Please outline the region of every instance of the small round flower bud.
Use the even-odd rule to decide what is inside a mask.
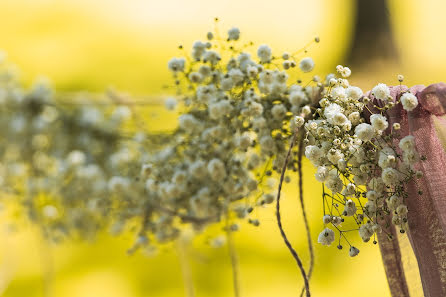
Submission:
[[[306,116],[310,114],[311,112],[311,110],[309,106],[307,105],[302,108],[302,113]]]
[[[301,116],[295,116],[294,120],[295,122],[296,127],[298,128],[302,127],[305,122],[304,118]]]
[[[332,221],[332,217],[329,215],[324,215],[323,218],[323,222],[324,224],[328,224]]]

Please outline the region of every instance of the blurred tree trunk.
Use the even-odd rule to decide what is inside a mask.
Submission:
[[[398,54],[396,49],[390,24],[390,16],[386,0],[355,0],[356,20],[354,28],[353,38],[350,51],[347,55],[347,63],[354,68],[360,67],[378,60],[392,61],[394,63],[398,63]]]

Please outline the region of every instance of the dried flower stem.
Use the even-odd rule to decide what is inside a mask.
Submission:
[[[308,272],[308,280],[312,279],[311,278],[314,266],[314,252],[308,220],[307,215],[305,209],[303,191],[303,181],[302,160],[304,147],[304,143],[303,130],[301,130],[299,137],[298,156],[298,160],[297,167],[298,165],[299,191],[299,198],[301,206],[301,209],[307,236],[308,246],[310,257],[310,262]],[[306,288],[304,287],[301,292],[300,296],[302,297]]]
[[[287,247],[296,261],[299,268],[303,277],[305,286],[306,294],[307,297],[311,296],[309,288],[309,284],[307,275],[304,268],[301,260],[294,248],[292,246],[287,237],[283,228],[281,219],[280,210],[280,199],[282,186],[290,155],[298,134],[295,130],[285,159],[284,165],[282,169],[279,183],[276,204],[276,216],[279,229],[282,237]]]
[[[230,229],[229,228],[229,222],[227,219],[227,227],[226,229],[228,245],[228,250],[230,258],[232,271],[234,297],[239,297],[241,296],[240,291],[239,261],[236,249],[234,243],[233,239],[233,235]]]
[[[190,297],[195,297],[195,291],[192,277],[190,264],[187,257],[187,248],[185,240],[180,238],[178,241],[178,249],[177,247],[182,274],[184,285],[185,292],[185,296]]]

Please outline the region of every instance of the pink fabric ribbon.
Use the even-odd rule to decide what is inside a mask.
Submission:
[[[446,83],[438,83],[427,87],[421,86],[412,87],[409,91],[418,97],[419,104],[412,112],[406,112],[400,104],[388,112],[390,126],[396,122],[401,124],[401,137],[413,134],[419,155],[426,156],[426,161],[421,161],[414,167],[423,172],[424,176],[407,184],[407,190],[409,195],[405,201],[409,210],[408,216],[409,230],[408,234],[410,242],[418,263],[418,267],[425,297],[437,297],[446,296]],[[390,241],[384,233],[378,235],[381,252],[392,297],[409,297],[408,285],[401,260],[401,251],[397,240],[395,227],[387,227],[387,232],[393,235],[394,239]],[[391,87],[391,94],[395,101],[403,92],[409,89],[404,86]],[[376,104],[377,100],[370,96]]]

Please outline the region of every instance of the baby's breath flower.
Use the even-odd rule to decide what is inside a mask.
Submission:
[[[359,253],[359,249],[355,248],[357,247],[351,246],[349,250],[349,253],[350,257],[354,257],[358,255]]]
[[[270,61],[272,56],[271,50],[269,46],[267,45],[262,45],[258,47],[257,54],[260,59],[260,60],[262,63],[266,63]]]
[[[413,111],[411,110],[415,109],[418,104],[418,100],[417,100],[416,96],[411,93],[404,93],[401,97],[400,99],[404,109],[408,111]]]
[[[374,129],[380,131],[387,129],[388,125],[387,118],[379,114],[374,114],[370,116],[370,121]]]
[[[168,66],[169,70],[170,70],[173,72],[180,72],[184,71],[185,63],[185,59],[183,58],[173,58],[169,61]]]
[[[334,233],[334,231],[328,228],[326,228],[319,234],[318,239],[318,243],[322,244],[323,245],[330,246],[333,242],[335,238]]]
[[[386,84],[381,83],[377,85],[372,89],[372,93],[375,97],[376,98],[385,101],[387,101],[389,96],[390,96],[390,90],[387,86]]]
[[[240,30],[238,28],[234,27],[232,28],[228,31],[228,40],[238,40],[240,37]]]
[[[301,59],[301,61],[299,63],[299,68],[304,72],[311,72],[314,68],[315,64],[312,58],[308,57]]]

